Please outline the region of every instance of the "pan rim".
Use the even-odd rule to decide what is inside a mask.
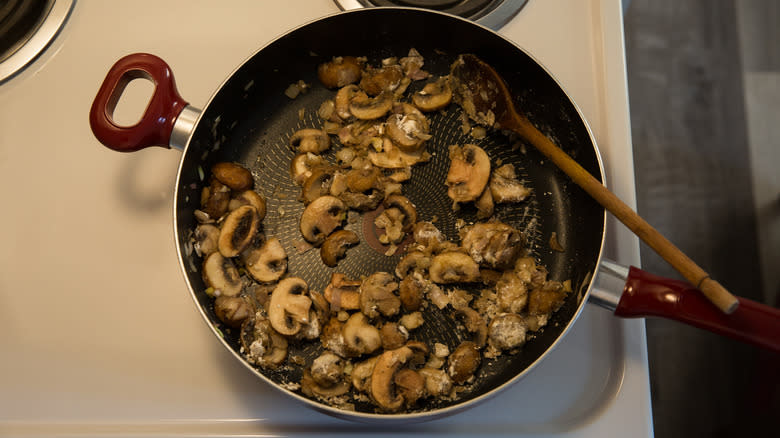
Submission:
[[[483,25],[464,18],[443,12],[419,8],[387,6],[334,12],[308,21],[284,32],[269,40],[236,66],[217,87],[201,110],[185,143],[177,170],[174,192],[173,217],[174,238],[180,269],[194,304],[213,334],[232,355],[247,369],[271,387],[316,410],[334,417],[359,422],[378,424],[419,423],[449,416],[475,406],[497,395],[510,386],[516,384],[535,368],[557,347],[581,315],[591,293],[603,255],[606,238],[607,222],[607,210],[603,212],[601,223],[601,237],[593,271],[580,286],[577,308],[554,341],[530,364],[515,376],[483,394],[450,406],[420,412],[404,413],[373,413],[352,411],[336,408],[303,396],[274,382],[249,363],[228,343],[199,302],[198,297],[186,273],[188,268],[179,242],[182,237],[179,232],[178,201],[184,164],[194,133],[202,120],[203,116],[231,78],[258,54],[279,40],[315,23],[350,14],[373,14],[388,10],[405,10],[414,13],[444,16],[451,20],[457,20],[484,30],[508,43],[533,61],[558,87],[575,110],[588,135],[595,155],[602,183],[607,187],[607,182],[601,153],[589,122],[585,117],[580,107],[555,75],[528,50],[497,32]]]

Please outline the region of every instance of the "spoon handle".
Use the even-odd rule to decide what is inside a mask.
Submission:
[[[534,126],[527,118],[515,112],[512,129],[522,136],[552,161],[578,185],[583,189],[601,205],[609,211],[699,290],[717,307],[729,315],[740,305],[738,299],[716,281],[704,270],[621,200]]]

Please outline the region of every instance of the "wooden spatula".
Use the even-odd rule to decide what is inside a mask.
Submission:
[[[535,127],[527,118],[516,110],[509,90],[500,75],[488,64],[471,54],[466,54],[459,57],[451,69],[451,83],[456,99],[470,117],[479,123],[515,132],[530,143],[551,160],[579,186],[616,217],[698,289],[715,305],[725,313],[731,313],[738,307],[738,300],[721,285],[641,217]]]

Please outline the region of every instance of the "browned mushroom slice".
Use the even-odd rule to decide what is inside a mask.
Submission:
[[[494,201],[498,203],[519,202],[524,200],[531,194],[531,189],[523,185],[517,178],[514,166],[511,164],[505,164],[494,170],[489,183],[490,192]]]
[[[397,349],[386,351],[380,355],[374,365],[370,385],[371,392],[370,394],[375,403],[384,411],[389,412],[395,412],[402,408],[404,403],[404,397],[396,391],[394,379],[397,372],[411,357],[413,353],[409,347],[405,346]]]
[[[529,294],[528,299],[528,312],[532,315],[548,315],[558,310],[564,302],[567,293],[558,282],[546,282],[542,288],[532,290]]]
[[[526,285],[517,274],[511,271],[507,271],[502,274],[495,287],[496,293],[496,302],[500,310],[507,312],[519,313],[525,309],[528,299],[528,294]]]
[[[245,320],[254,314],[254,310],[247,300],[239,296],[231,296],[221,295],[214,300],[214,311],[216,315],[222,322],[231,327],[236,328],[240,327]]]
[[[376,167],[369,165],[368,167],[348,170],[345,177],[346,178],[345,182],[348,189],[353,192],[358,193],[366,192],[377,187],[382,172]]]
[[[369,323],[366,317],[363,313],[357,312],[352,314],[343,326],[343,336],[346,347],[346,352],[351,358],[365,354],[369,354],[379,349],[382,345],[382,341],[380,331],[374,326]]]
[[[405,405],[409,407],[413,405],[425,395],[425,379],[421,374],[414,370],[407,368],[405,368],[398,371],[395,375],[393,381],[396,387],[397,392],[404,400]]]
[[[257,281],[268,283],[276,281],[286,272],[287,266],[287,254],[278,238],[272,237],[267,240],[258,248],[253,249],[242,255],[247,272]]]
[[[265,217],[266,213],[266,199],[253,190],[246,190],[241,192],[232,199],[230,201],[229,210],[234,210],[244,205],[251,205],[257,210],[258,220],[262,221]]]
[[[395,322],[386,322],[379,330],[382,342],[382,348],[386,350],[390,350],[398,348],[404,345],[407,341],[409,337],[409,333],[406,328]]]
[[[350,112],[349,105],[352,100],[360,90],[356,85],[346,85],[338,91],[334,100],[335,112],[342,120],[347,120],[352,117],[352,113]]]
[[[402,231],[407,232],[411,231],[413,227],[417,222],[417,213],[416,208],[410,200],[404,196],[400,195],[391,195],[386,198],[384,202],[385,208],[397,208],[402,214]]]
[[[303,378],[301,382],[301,389],[303,393],[309,396],[316,396],[322,398],[336,397],[344,394],[349,390],[351,386],[344,373],[344,362],[340,357],[330,351],[325,351],[313,361],[311,367],[305,370]]]
[[[213,176],[231,189],[237,191],[244,191],[252,188],[254,182],[251,172],[247,169],[235,163],[222,162],[214,165],[211,170]]]
[[[353,368],[351,375],[352,384],[355,389],[362,392],[370,392],[370,383],[374,367],[379,356],[373,356],[365,360],[357,363],[356,363]]]
[[[314,170],[304,183],[302,187],[301,196],[301,200],[307,205],[316,199],[329,193],[331,184],[333,180],[333,175],[332,170],[324,167],[321,167]]]
[[[396,266],[395,274],[401,279],[402,279],[416,272],[425,273],[429,267],[431,261],[430,257],[421,251],[415,251],[417,250],[406,253],[401,259]]]
[[[422,90],[416,93],[412,97],[412,101],[416,107],[423,111],[435,111],[443,108],[450,104],[452,100],[452,91],[449,82],[449,76],[443,76],[436,81],[425,85]]]
[[[319,155],[311,153],[302,153],[297,155],[291,160],[290,173],[292,178],[295,183],[302,186],[306,180],[312,173],[314,169],[324,164],[323,158]]]
[[[320,129],[306,128],[294,133],[290,139],[290,144],[293,149],[301,153],[311,153],[318,154],[330,148],[330,137],[326,132]]]
[[[423,56],[415,49],[411,48],[406,57],[403,57],[398,61],[407,77],[413,80],[420,80],[428,78],[430,74],[422,69],[424,62]]]
[[[437,255],[433,257],[429,271],[431,280],[436,283],[473,282],[479,280],[479,266],[469,255],[459,252],[449,251]]]
[[[218,243],[220,231],[217,227],[211,224],[202,224],[196,227],[193,237],[194,239],[194,249],[199,256],[205,257],[217,251],[218,249]]]
[[[403,308],[408,311],[418,311],[422,306],[423,300],[426,288],[425,280],[416,278],[415,276],[406,276],[401,281],[399,285],[399,295]]]
[[[490,175],[490,159],[483,149],[476,145],[468,144],[461,147],[454,145],[449,147],[449,157],[451,161],[446,180],[448,188],[448,196],[456,203],[474,201],[482,194],[488,182]]]
[[[203,266],[202,275],[207,286],[213,288],[215,295],[236,296],[240,293],[243,285],[237,269],[233,263],[229,258],[225,258],[220,252],[214,252],[205,259]]]
[[[360,290],[361,280],[351,280],[341,273],[332,273],[329,285],[326,288],[324,294],[325,299],[330,303],[331,310],[338,312],[340,310],[356,310],[360,308]]]
[[[510,350],[519,347],[525,343],[527,328],[525,320],[522,316],[514,313],[504,313],[498,315],[491,320],[488,331],[488,341],[491,346],[499,350]]]
[[[425,141],[432,138],[428,131],[428,120],[421,114],[416,114],[393,114],[389,116],[386,123],[387,134],[400,149],[404,151],[411,152],[418,150]]]
[[[301,329],[304,324],[309,324],[310,320],[310,309],[312,302],[310,298],[305,295],[308,290],[308,286],[304,280],[296,277],[289,277],[281,280],[273,291],[269,302],[268,317],[272,327],[279,333],[283,335],[290,336],[296,335]]]
[[[359,237],[354,231],[346,230],[340,230],[333,233],[325,239],[320,251],[321,259],[326,266],[333,267],[337,265],[338,261],[346,255],[346,252],[349,247],[359,243]]]
[[[392,92],[399,86],[404,75],[402,67],[398,63],[377,68],[368,65],[363,71],[361,80],[359,84],[360,88],[370,95],[375,96],[385,92]]]
[[[267,319],[263,318],[256,314],[254,318],[247,318],[241,327],[240,340],[244,353],[248,361],[264,368],[275,369],[284,362],[287,356],[288,348],[288,342],[284,337],[275,332]]]
[[[481,356],[478,348],[473,342],[465,341],[458,346],[448,358],[448,374],[456,384],[463,384],[472,377],[478,368],[481,362]]]
[[[440,397],[449,395],[452,389],[453,383],[451,379],[447,374],[446,371],[429,367],[423,367],[418,371],[424,379],[426,392],[430,397]]]
[[[350,101],[349,108],[350,113],[355,117],[361,120],[370,120],[377,119],[386,115],[391,110],[393,102],[392,94],[387,93],[383,93],[373,98],[368,97],[365,93],[358,92]]]
[[[320,81],[326,88],[333,88],[342,87],[357,82],[361,77],[361,73],[364,62],[358,58],[350,56],[335,57],[331,60],[318,66],[317,73]]]
[[[462,241],[462,246],[477,263],[496,269],[506,269],[512,267],[525,250],[525,238],[520,231],[506,224],[498,222],[489,222],[485,223],[478,223],[468,228]]]
[[[228,209],[230,200],[230,188],[216,179],[217,178],[212,178],[208,187],[204,187],[201,194],[201,208],[211,221],[219,219],[222,215],[226,213]]]
[[[315,245],[323,243],[328,235],[341,225],[346,217],[346,205],[340,200],[332,196],[323,196],[316,199],[306,207],[301,216],[300,223],[300,230],[303,237],[309,242]]]
[[[390,317],[397,314],[400,309],[400,298],[394,293],[398,288],[398,284],[392,275],[386,272],[379,271],[366,278],[362,283],[360,289],[360,297],[361,311],[370,318],[375,318],[380,315]]]
[[[246,248],[255,236],[259,228],[260,222],[256,209],[249,205],[245,205],[238,208],[230,213],[225,219],[221,229],[218,244],[219,251],[226,257],[235,257]]]

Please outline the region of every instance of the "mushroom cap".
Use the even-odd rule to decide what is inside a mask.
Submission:
[[[375,318],[380,315],[388,317],[395,315],[399,312],[401,303],[399,297],[394,294],[398,288],[398,284],[393,276],[386,272],[380,271],[372,274],[363,281],[360,288],[360,297],[361,311],[370,318]]]
[[[346,347],[346,352],[351,356],[358,356],[371,353],[379,349],[382,345],[382,340],[379,329],[369,323],[367,318],[363,313],[357,312],[350,316],[344,325],[342,331]]]
[[[236,191],[242,191],[250,189],[253,186],[254,182],[251,172],[239,164],[227,162],[220,162],[212,166],[211,172],[214,177],[222,183]]]
[[[287,266],[287,254],[278,238],[272,237],[267,240],[258,248],[253,248],[249,253],[244,256],[245,266],[250,275],[257,281],[267,283],[278,280],[286,272]]]
[[[346,206],[342,201],[335,197],[327,195],[318,198],[311,202],[304,210],[301,216],[300,223],[300,230],[303,237],[309,242],[316,245],[323,243],[328,235],[334,230],[339,227],[346,217]]]
[[[385,92],[393,92],[399,85],[404,75],[402,67],[398,63],[377,68],[368,65],[362,72],[362,78],[359,84],[361,88],[370,95],[375,96]]]
[[[339,260],[345,256],[348,247],[359,243],[359,237],[354,231],[348,230],[340,230],[333,233],[326,238],[320,250],[321,259],[326,266],[332,267],[336,266]]]
[[[413,94],[412,101],[416,107],[423,111],[435,111],[443,108],[451,103],[453,95],[449,82],[449,76],[442,76],[434,82],[426,84],[421,91]]]
[[[392,109],[393,101],[393,95],[390,93],[382,93],[373,98],[368,97],[365,93],[359,92],[351,99],[349,106],[349,110],[352,115],[358,119],[363,120],[370,120],[377,119],[386,115]]]
[[[205,259],[202,270],[204,282],[207,286],[211,287],[221,295],[230,296],[236,296],[240,293],[243,286],[238,270],[230,259],[225,257],[219,252],[214,252]]]
[[[228,214],[223,223],[221,229],[218,244],[219,251],[226,257],[234,257],[240,254],[250,243],[257,233],[260,225],[259,217],[255,208],[250,205],[244,205],[234,210]]]
[[[363,62],[358,58],[351,56],[340,56],[332,58],[332,60],[319,65],[317,70],[318,78],[323,85],[328,88],[333,88],[342,87],[356,82],[361,78],[361,74]]]
[[[311,128],[306,128],[298,131],[293,134],[290,139],[290,143],[291,147],[301,153],[311,153],[318,154],[330,148],[330,137],[324,130]]]
[[[310,309],[312,302],[310,298],[305,295],[308,290],[308,285],[303,279],[295,277],[288,277],[281,280],[274,289],[269,302],[268,313],[268,318],[274,330],[283,335],[290,336],[297,334],[300,330],[303,324],[308,324],[310,319]]]
[[[487,154],[481,147],[471,144],[467,144],[461,147],[454,145],[449,147],[449,154],[451,161],[446,180],[448,188],[448,195],[454,202],[468,202],[476,200],[483,192],[489,180],[491,167],[490,160]]]
[[[472,282],[479,280],[479,266],[470,256],[461,252],[453,251],[447,251],[433,257],[429,270],[431,280],[436,283]]]
[[[496,269],[505,269],[513,267],[516,261],[525,251],[525,237],[520,231],[504,223],[498,222],[475,223],[468,229],[463,237],[461,245],[476,262],[488,267]]]

